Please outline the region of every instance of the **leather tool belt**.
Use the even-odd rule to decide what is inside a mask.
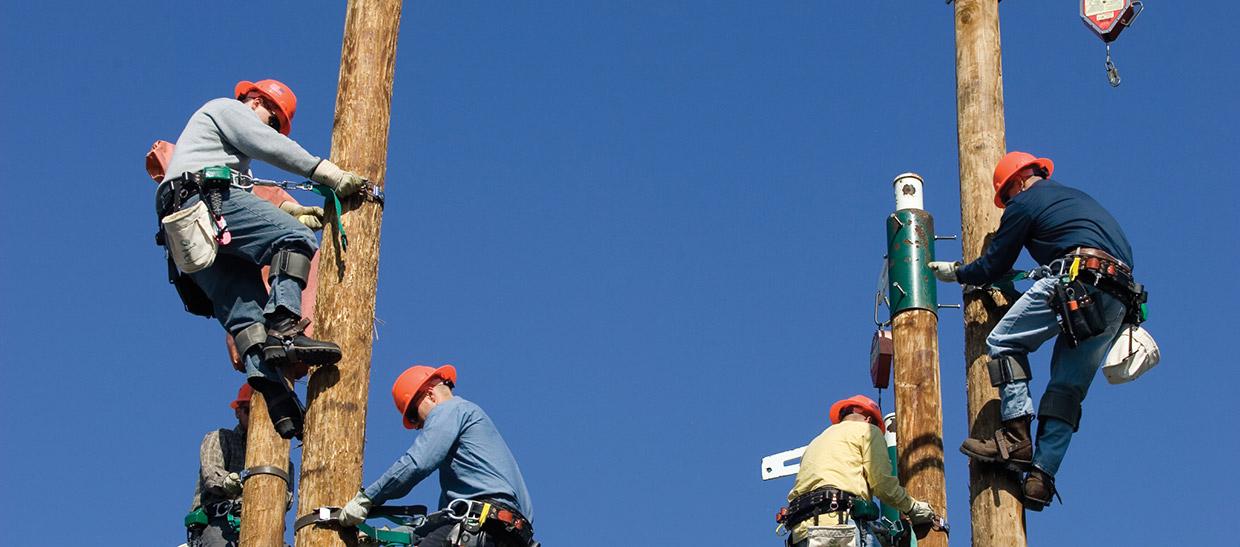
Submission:
[[[843,513],[850,510],[856,496],[832,486],[825,486],[803,494],[791,500],[788,506],[780,510],[776,516],[776,522],[784,525],[784,527],[790,529],[807,520],[815,519],[815,525],[819,516],[826,513],[840,513],[840,520],[844,518]]]

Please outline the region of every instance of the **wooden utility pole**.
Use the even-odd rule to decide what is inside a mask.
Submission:
[[[912,497],[929,503],[941,517],[947,518],[946,505],[938,344],[937,289],[936,281],[927,265],[934,260],[934,234],[933,217],[922,208],[922,180],[917,174],[905,173],[896,178],[894,182],[897,209],[887,220],[889,288],[892,327],[898,449],[898,473],[903,485]],[[926,526],[917,528],[918,547],[947,547],[947,533]]]
[[[1001,211],[994,206],[992,177],[994,168],[1006,148],[1002,82],[998,0],[955,0],[955,18],[958,132],[963,258],[966,262],[978,258],[999,223]],[[999,426],[997,390],[991,386],[987,369],[986,337],[1010,305],[1000,296],[966,292],[964,296],[965,348],[970,436],[985,438]],[[993,467],[970,462],[970,494],[973,545],[977,547],[1020,547],[1026,544],[1023,507],[1019,498],[1020,486],[1011,475]]]
[[[339,247],[340,237],[332,222],[325,226],[315,320],[319,337],[339,343],[344,357],[335,367],[320,367],[312,372],[308,386],[307,413],[297,514],[307,514],[323,506],[342,506],[356,494],[361,483],[364,439],[377,281],[382,206],[374,201],[351,200],[339,214],[347,233],[349,245],[346,253]],[[346,170],[359,173],[381,189],[385,180],[391,102],[401,5],[400,0],[350,0],[347,6],[332,144],[332,160]],[[308,526],[296,531],[296,547],[321,547],[357,544],[356,530],[350,533],[328,526]]]
[[[289,441],[281,438],[273,429],[264,396],[256,390],[250,400],[250,417],[247,433],[245,469],[261,471],[247,477],[244,483],[241,520],[244,524],[240,531],[240,546],[245,547],[279,546],[284,543],[285,518],[291,473],[289,466]],[[275,469],[282,471],[285,477],[280,477]]]

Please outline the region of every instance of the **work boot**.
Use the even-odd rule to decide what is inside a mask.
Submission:
[[[1033,466],[1025,479],[1023,485],[1023,503],[1026,509],[1039,512],[1050,504],[1053,497],[1058,498],[1058,493],[1055,486],[1054,477]]]
[[[326,365],[338,363],[342,356],[339,346],[331,342],[314,339],[303,334],[310,321],[290,314],[282,314],[267,321],[268,337],[263,346],[263,360],[272,366],[283,367],[295,363],[303,363],[307,365]]]
[[[992,439],[965,439],[960,448],[961,452],[973,459],[984,462],[1002,464],[1015,471],[1022,472],[1028,469],[1032,465],[1033,445],[1031,430],[1032,415],[1004,421],[1001,427],[994,432]]]
[[[249,380],[250,385],[263,395],[274,428],[281,438],[286,439],[294,438],[301,440],[303,431],[305,408],[294,391],[290,388],[286,382],[274,382],[266,379],[254,377]]]

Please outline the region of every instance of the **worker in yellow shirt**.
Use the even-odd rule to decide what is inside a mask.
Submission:
[[[854,503],[859,506],[875,497],[905,514],[914,525],[929,523],[935,519],[935,513],[929,503],[912,499],[891,473],[891,465],[884,439],[885,430],[880,409],[874,401],[861,394],[833,403],[830,412],[831,425],[810,443],[803,454],[794,487],[787,496],[789,503],[786,513],[781,512],[783,525],[791,532],[786,543],[792,547],[857,547],[869,544],[853,517]]]

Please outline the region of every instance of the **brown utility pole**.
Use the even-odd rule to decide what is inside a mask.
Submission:
[[[892,328],[898,451],[898,474],[903,485],[912,497],[929,503],[941,517],[947,518],[946,503],[938,342],[937,293],[936,281],[927,265],[934,260],[934,229],[932,216],[923,209],[922,178],[912,172],[897,176],[894,182],[897,209],[887,220],[889,287]],[[948,547],[947,533],[925,526],[916,528],[919,547]]]
[[[344,357],[336,367],[320,367],[311,373],[297,514],[308,514],[323,506],[342,506],[356,494],[361,484],[364,438],[377,280],[382,207],[374,201],[350,200],[339,213],[350,243],[346,253],[339,247],[340,237],[332,221],[325,226],[315,320],[319,337],[339,343]],[[332,161],[345,169],[359,174],[381,189],[385,180],[392,91],[401,7],[400,0],[350,0],[347,6],[332,144]],[[321,547],[357,544],[356,530],[342,531],[336,527],[315,525],[296,531],[296,547]]]
[[[993,203],[993,169],[1005,151],[1005,133],[998,0],[955,0],[955,19],[958,129],[963,258],[966,262],[978,258],[998,225],[1002,213]],[[990,435],[999,425],[997,390],[991,386],[986,365],[988,359],[985,339],[1010,304],[1001,295],[970,291],[964,294],[965,347],[970,435],[981,438]],[[1020,498],[1020,486],[1011,475],[995,468],[970,462],[970,495],[973,545],[977,547],[1021,547],[1026,545],[1024,514]]]
[[[289,460],[289,441],[282,439],[275,431],[271,423],[264,397],[256,390],[250,400],[250,417],[247,433],[245,468],[255,473],[248,476],[244,482],[241,519],[244,524],[240,531],[240,546],[245,547],[279,546],[284,543],[285,517],[288,500]],[[284,477],[278,475],[282,470]]]

